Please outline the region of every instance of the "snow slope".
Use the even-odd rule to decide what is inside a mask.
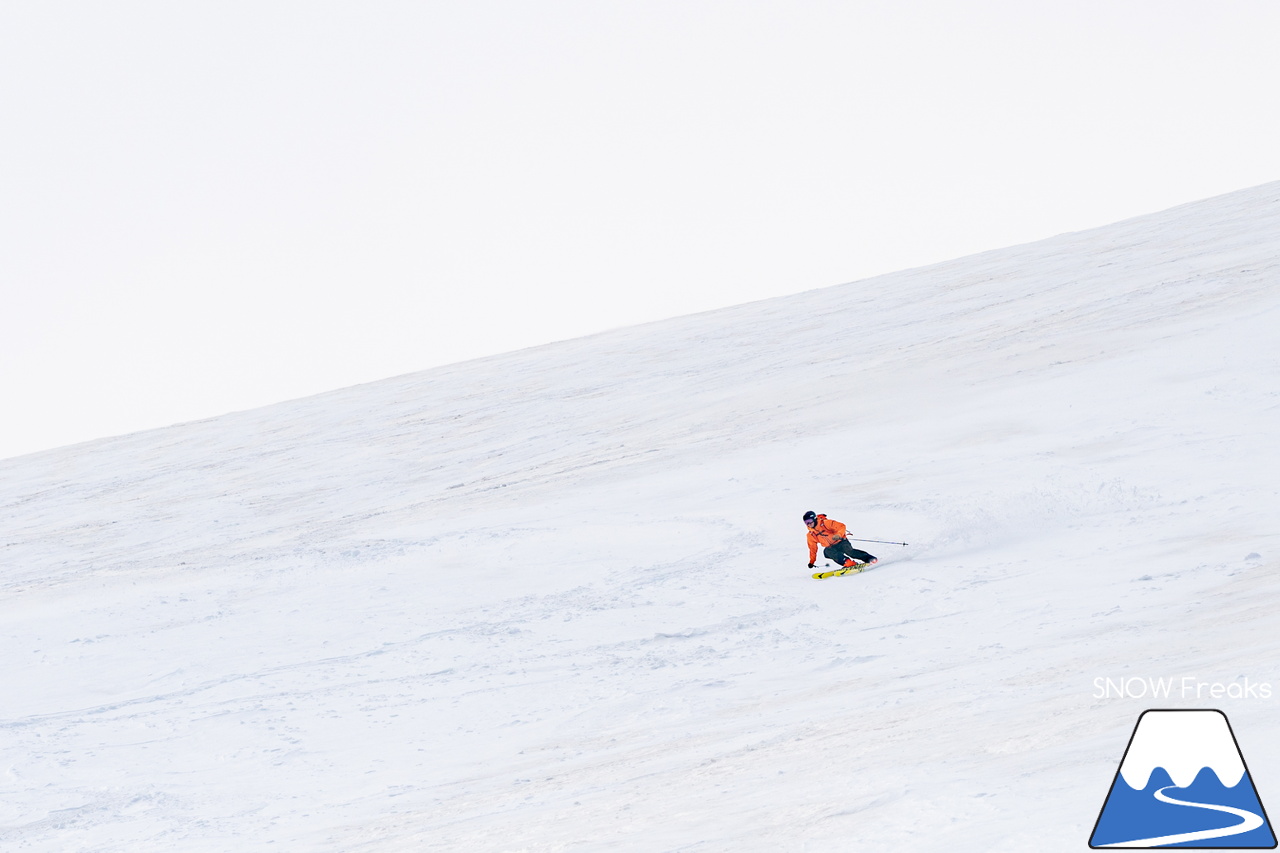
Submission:
[[[1189,676],[1205,682],[1280,681],[1274,615],[1280,596],[1275,436],[1280,433],[1280,182],[1102,228],[861,282],[503,355],[223,417],[0,462],[0,684],[0,849],[30,851],[1083,850],[1138,714],[1147,707],[1221,707],[1229,715],[1264,803],[1280,796],[1280,699],[1096,699],[1095,678]],[[884,563],[864,575],[810,580],[799,515],[810,508],[849,523],[852,536],[906,540],[910,547],[868,546]]]

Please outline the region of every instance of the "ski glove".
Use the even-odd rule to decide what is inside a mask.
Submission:
[[[812,562],[808,564],[808,568],[811,569],[815,568],[815,563]]]

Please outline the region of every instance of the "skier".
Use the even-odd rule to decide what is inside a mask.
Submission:
[[[830,519],[825,515],[808,511],[802,516],[808,529],[807,540],[809,551],[809,569],[815,568],[818,544],[824,545],[824,556],[847,569],[860,564],[867,565],[877,563],[877,558],[866,552],[852,547],[846,537],[847,533],[846,524]]]

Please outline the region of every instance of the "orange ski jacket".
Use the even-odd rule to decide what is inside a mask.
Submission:
[[[816,561],[819,544],[826,547],[846,538],[847,528],[845,524],[828,518],[822,514],[818,514],[814,527],[810,528],[807,533],[807,540],[809,551],[809,562],[812,563]]]

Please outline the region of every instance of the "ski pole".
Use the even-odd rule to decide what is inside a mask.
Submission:
[[[870,543],[889,544],[905,546],[909,544],[905,542],[894,542],[882,540],[866,539],[861,539],[846,537],[850,541],[866,542]]]

